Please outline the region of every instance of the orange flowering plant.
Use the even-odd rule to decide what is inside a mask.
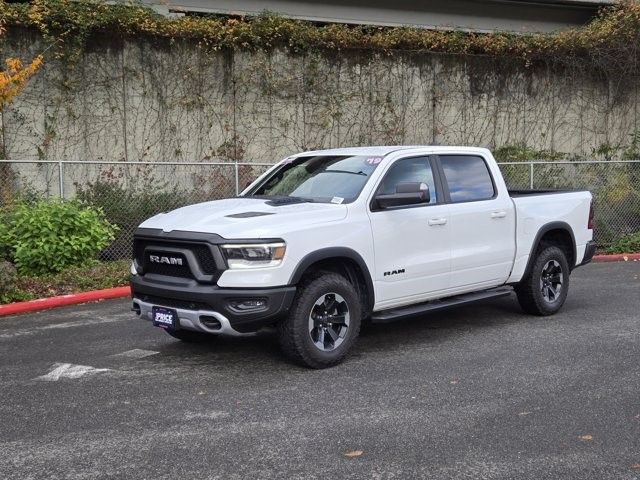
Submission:
[[[38,70],[43,61],[43,56],[39,55],[28,64],[24,64],[20,59],[14,58],[6,58],[4,66],[0,66],[0,158],[6,158],[6,149],[4,131],[4,123],[3,112],[5,107],[21,92],[29,78]],[[0,190],[0,205],[7,203],[10,196],[10,192],[8,188],[8,182],[3,181]],[[4,164],[0,166],[0,178],[7,179],[11,178],[9,165]],[[0,38],[5,34],[5,16],[0,14]],[[0,0],[0,11],[2,11],[4,6],[4,0]]]
[[[43,56],[39,55],[28,64],[24,65],[21,60],[14,58],[6,58],[5,63],[4,70],[0,70],[0,113],[8,103],[20,93],[29,78],[36,72],[43,62]],[[5,31],[5,17],[3,14],[0,18],[0,37],[4,35]],[[0,10],[4,10],[4,0],[0,0]]]
[[[18,95],[24,87],[27,81],[38,69],[41,65],[43,61],[42,55],[39,55],[27,65],[23,65],[21,60],[14,58],[9,58],[5,60],[5,69],[0,71],[0,111]]]
[[[21,60],[14,58],[7,58],[5,61],[4,70],[0,70],[0,113],[8,103],[19,94],[24,87],[28,79],[36,72],[43,62],[43,56],[39,55],[28,64],[24,65]],[[0,18],[0,37],[4,35],[5,31],[5,17],[3,14]],[[4,11],[4,0],[0,0],[0,11]]]

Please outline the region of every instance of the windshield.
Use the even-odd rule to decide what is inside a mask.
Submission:
[[[381,161],[383,157],[359,156],[314,156],[312,157],[299,157],[285,164],[266,179],[250,191],[248,195],[275,197],[295,197],[317,202],[348,203],[356,199],[372,173]]]

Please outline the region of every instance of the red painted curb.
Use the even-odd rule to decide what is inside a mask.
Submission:
[[[595,255],[592,260],[595,263],[618,262],[635,261],[640,261],[640,253],[635,253],[633,254],[609,254]]]
[[[47,309],[69,305],[72,305],[101,300],[127,297],[131,295],[130,287],[117,287],[113,288],[52,297],[22,302],[18,302],[4,305],[0,305],[0,317]]]

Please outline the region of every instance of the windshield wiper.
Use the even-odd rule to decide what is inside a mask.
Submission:
[[[343,170],[337,170],[334,169],[330,170],[325,170],[322,172],[320,173],[344,173],[351,174],[355,175],[368,176],[367,174],[362,171],[355,172],[351,171]]]
[[[309,198],[303,197],[292,196],[278,195],[252,195],[251,198],[258,198],[266,200],[268,205],[274,206],[285,205],[300,203],[312,203],[315,201]]]

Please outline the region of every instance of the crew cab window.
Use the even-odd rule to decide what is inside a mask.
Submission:
[[[396,187],[398,183],[415,182],[422,183],[428,186],[430,193],[430,199],[428,203],[432,204],[437,202],[436,195],[436,191],[434,177],[428,157],[419,157],[399,160],[392,165],[386,174],[377,190],[377,194],[391,194],[396,193]]]
[[[454,155],[440,156],[440,161],[443,169],[452,202],[466,202],[490,199],[494,197],[495,193],[494,185],[486,163],[481,157],[476,156]]]

